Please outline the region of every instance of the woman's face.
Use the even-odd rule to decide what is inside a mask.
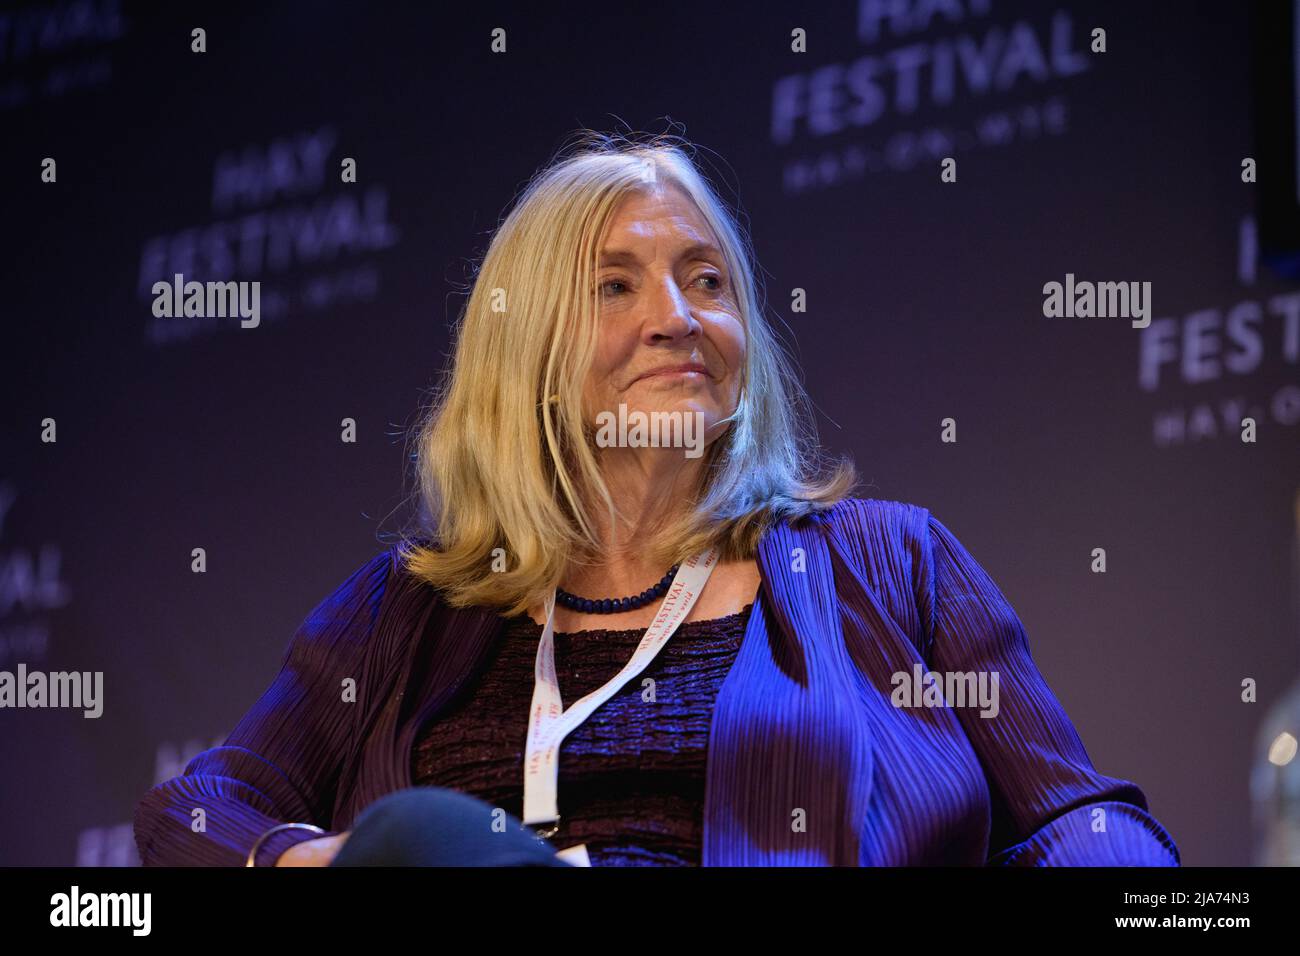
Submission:
[[[687,195],[673,184],[660,184],[628,195],[614,214],[598,263],[598,340],[595,358],[584,392],[591,416],[606,411],[618,416],[620,403],[629,411],[699,413],[705,445],[726,431],[716,423],[733,415],[738,403],[746,342],[731,276],[713,234]]]

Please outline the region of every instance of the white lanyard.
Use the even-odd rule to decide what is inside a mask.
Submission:
[[[718,549],[713,547],[680,566],[654,619],[628,663],[609,681],[564,710],[556,676],[553,645],[555,592],[546,600],[547,622],[541,636],[535,664],[535,686],[531,705],[524,766],[524,824],[531,825],[559,820],[557,791],[559,752],[562,741],[626,683],[646,668],[688,614],[704,587],[719,557]],[[585,851],[581,846],[570,849],[585,859]]]

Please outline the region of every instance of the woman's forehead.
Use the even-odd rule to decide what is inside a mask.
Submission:
[[[602,247],[602,260],[630,257],[632,252],[630,246],[660,239],[671,239],[684,246],[700,247],[711,246],[717,251],[716,239],[706,219],[692,200],[678,187],[670,187],[670,191],[659,187],[653,195],[637,191],[625,199],[610,222]]]
[[[616,209],[614,216],[615,221],[641,217],[678,214],[698,217],[699,212],[694,202],[682,186],[672,180],[657,180],[652,184],[639,186],[626,193]]]

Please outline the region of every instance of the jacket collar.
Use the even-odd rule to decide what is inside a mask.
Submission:
[[[709,866],[857,865],[872,776],[872,734],[858,701],[852,663],[846,651],[836,584],[836,563],[842,555],[831,515],[823,513],[794,524],[786,521],[773,526],[760,542],[761,613],[753,613],[741,648],[716,699],[709,746],[702,864]]]
[[[708,746],[703,865],[857,865],[870,788],[872,759],[871,733],[858,702],[852,662],[846,652],[836,585],[836,565],[843,565],[844,549],[831,513],[822,513],[795,523],[777,522],[760,539],[757,558],[762,580],[741,646],[716,699]],[[506,619],[487,607],[454,608],[435,598],[420,621],[427,640],[406,639],[408,649],[379,728],[394,736],[401,757],[420,724],[447,703],[478,668],[504,629]],[[410,785],[409,766],[391,768],[379,782],[382,793]],[[343,812],[348,820],[375,795],[355,793]]]

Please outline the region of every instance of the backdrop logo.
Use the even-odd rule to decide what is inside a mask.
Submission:
[[[69,589],[62,576],[62,553],[58,544],[45,543],[35,547],[3,545],[0,549],[0,665],[13,661],[38,662],[48,654],[50,629],[47,613],[68,606],[70,599]],[[8,519],[19,493],[12,484],[0,482],[0,541],[7,540]]]
[[[103,826],[86,827],[78,832],[75,865],[80,867],[111,866],[138,866],[140,861],[134,835],[133,822],[129,821]],[[222,746],[229,736],[226,731],[208,741],[201,739],[190,739],[178,744],[171,741],[165,741],[157,745],[152,785],[156,785],[184,773],[193,759],[207,749]]]
[[[112,79],[112,57],[106,48],[124,36],[126,31],[119,3],[114,0],[69,0],[65,2],[39,5],[0,13],[0,110],[19,108],[35,101],[56,98],[79,89],[103,86]]]
[[[1294,384],[1300,357],[1300,292],[1248,297],[1229,305],[1196,308],[1180,316],[1155,318],[1140,334],[1138,349],[1138,385],[1144,392],[1178,395],[1177,403],[1160,408],[1153,415],[1152,434],[1155,445],[1166,447],[1224,437],[1237,438],[1243,433],[1243,419],[1252,418],[1262,433],[1270,426],[1294,427],[1300,420],[1300,385]],[[1244,219],[1239,232],[1238,276],[1243,285],[1254,285],[1256,248],[1254,218]]]
[[[782,185],[788,194],[829,187],[882,172],[904,171],[970,150],[1004,146],[1067,132],[1067,100],[1053,90],[1061,81],[1089,70],[1088,33],[1063,9],[1023,19],[993,19],[991,0],[861,0],[857,5],[856,38],[872,52],[848,61],[824,63],[777,79],[773,84],[770,135],[774,145],[807,148],[822,138],[841,136],[834,145],[787,160]],[[954,103],[970,102],[1009,93],[1020,93],[1020,101],[952,123],[928,118]]]
[[[259,290],[259,320],[278,321],[296,313],[374,300],[379,292],[381,275],[373,255],[398,244],[400,232],[388,219],[389,190],[382,184],[365,184],[346,178],[348,164],[332,158],[338,134],[327,127],[221,153],[213,162],[211,199],[212,221],[148,240],[142,249],[136,293],[142,300],[156,295],[155,284],[173,282],[176,274],[210,289],[212,283],[227,284],[238,277]],[[154,314],[145,331],[148,342],[162,344],[241,325],[224,321],[205,308],[200,315],[183,310],[170,316]]]

